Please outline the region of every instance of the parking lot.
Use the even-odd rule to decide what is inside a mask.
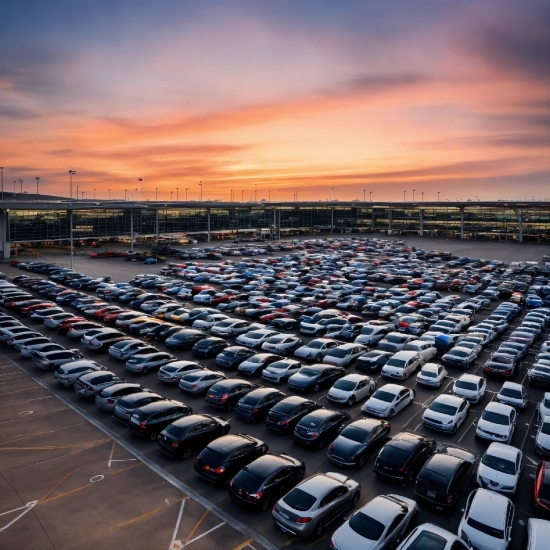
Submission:
[[[248,512],[236,506],[223,487],[211,486],[195,474],[192,458],[186,461],[174,460],[162,454],[155,443],[132,436],[128,429],[91,403],[79,398],[73,390],[56,384],[52,373],[36,369],[13,350],[3,346],[0,367],[0,423],[3,427],[0,438],[0,468],[3,500],[0,515],[0,548],[106,548],[131,546],[135,548],[219,548],[231,550],[273,548],[326,548],[331,534],[342,521],[331,525],[321,537],[301,541],[277,529],[269,511],[262,515]],[[246,433],[265,441],[272,453],[287,453],[306,462],[306,477],[316,472],[340,471],[360,482],[362,487],[360,506],[380,494],[396,493],[415,499],[414,484],[396,484],[376,476],[373,471],[373,455],[361,469],[343,469],[329,462],[325,451],[305,448],[295,443],[291,436],[279,435],[267,430],[263,422],[251,424],[238,419],[232,412],[217,412],[205,403],[204,396],[192,396],[159,381],[156,374],[138,375],[125,370],[124,365],[106,354],[84,350],[86,354],[129,381],[138,382],[170,398],[183,401],[197,412],[213,413],[231,421],[231,433]],[[425,428],[421,421],[423,411],[438,394],[451,392],[453,381],[463,372],[449,367],[449,376],[438,390],[416,384],[416,375],[401,383],[415,390],[415,402],[391,420],[391,435],[406,430],[432,437],[439,443],[453,443],[481,456],[489,443],[475,439],[475,427],[483,409],[500,389],[503,381],[490,378],[483,401],[472,406],[468,418],[455,435],[444,435]],[[518,492],[514,499],[516,512],[511,549],[524,548],[524,525],[532,513],[532,475],[541,459],[533,452],[537,406],[544,393],[541,389],[527,387],[529,405],[521,414],[511,443],[525,453]],[[158,272],[161,266],[146,266],[123,262],[118,259],[94,260],[78,256],[78,269],[91,275],[108,274],[116,281],[127,281],[138,272]],[[421,504],[420,522],[433,522],[453,532],[457,531],[464,500],[477,485],[474,474],[452,514]],[[491,244],[491,257],[505,261],[516,260],[517,245]],[[72,347],[74,342],[17,313],[13,315],[67,347]],[[526,373],[541,342],[549,338],[548,327],[528,354],[515,381],[525,383]],[[482,365],[505,335],[484,349],[468,372],[482,375]],[[323,407],[336,408],[326,397],[327,389],[311,395]],[[360,402],[345,409],[354,421],[363,417]],[[12,266],[2,266],[8,277],[24,273]],[[201,363],[215,371],[214,359],[201,359]],[[477,313],[476,323],[490,314],[490,308]],[[192,359],[190,352],[174,352],[180,359]],[[522,315],[510,324],[506,334],[521,323]],[[375,378],[379,387],[385,383],[378,373]],[[454,242],[446,242],[444,248],[453,250]],[[279,389],[292,395],[284,383]]]

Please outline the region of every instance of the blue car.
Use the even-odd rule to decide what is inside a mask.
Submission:
[[[538,296],[532,295],[528,295],[526,299],[526,306],[532,308],[538,308],[543,306],[543,300]]]
[[[482,289],[481,285],[473,284],[468,284],[470,285],[465,285],[463,289],[463,292],[473,294],[475,294]]]

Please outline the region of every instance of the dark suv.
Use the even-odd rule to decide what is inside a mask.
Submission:
[[[333,441],[344,427],[344,423],[348,422],[351,418],[349,414],[343,411],[320,408],[303,417],[295,427],[293,435],[295,441],[307,446],[314,446],[320,449],[324,447],[327,442]]]
[[[160,400],[155,402],[145,405],[137,409],[131,414],[128,426],[132,433],[146,437],[152,441],[156,441],[160,432],[161,432],[171,423],[181,418],[192,414],[192,408],[178,401],[172,400]]]
[[[311,400],[298,396],[291,396],[280,401],[268,411],[265,422],[268,429],[279,432],[284,433],[292,432],[299,421],[305,416],[311,412],[320,408],[320,405]]]
[[[208,389],[206,396],[206,402],[213,407],[229,410],[233,410],[240,399],[253,390],[259,387],[258,384],[238,379],[227,379],[216,383]]]

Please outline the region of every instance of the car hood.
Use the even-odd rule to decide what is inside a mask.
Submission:
[[[540,445],[546,449],[550,449],[550,435],[544,434],[540,432],[539,432],[538,436],[537,434],[536,442]]]
[[[296,385],[306,385],[317,378],[317,376],[313,377],[306,376],[298,373],[294,374],[290,378],[289,382],[291,382]]]
[[[357,533],[349,526],[349,522],[347,522],[331,537],[335,544],[336,548],[359,548],[362,550],[371,550],[380,548],[379,543],[381,541],[373,541],[363,537]]]
[[[501,435],[507,435],[509,432],[509,425],[505,425],[505,426],[488,422],[482,418],[478,422],[478,427],[485,431],[495,433]]]
[[[453,420],[454,417],[428,409],[426,409],[423,415],[423,417],[429,420],[436,420],[440,422],[444,425]]]
[[[345,398],[352,394],[352,392],[334,388],[331,388],[328,394],[336,398]]]
[[[500,540],[485,534],[471,527],[464,522],[461,522],[461,528],[469,537],[473,546],[479,550],[504,550],[507,546],[506,539]]]
[[[372,397],[367,401],[366,405],[371,408],[377,410],[381,411],[389,409],[394,403],[394,402],[389,403],[378,399],[374,397]]]
[[[516,476],[497,471],[484,465],[481,461],[478,468],[478,474],[479,476],[489,480],[492,480],[503,486],[513,486],[516,484],[517,478]]]

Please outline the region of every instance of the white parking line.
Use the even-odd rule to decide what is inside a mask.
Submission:
[[[24,400],[20,401],[6,404],[2,405],[0,405],[0,408],[3,407],[14,405],[27,402],[41,400],[45,399],[49,399],[53,397],[54,396],[47,396],[39,398]]]
[[[185,547],[209,534],[220,527],[226,524],[226,522],[222,522],[204,533],[194,538],[187,542],[184,546]]]
[[[457,441],[457,444],[459,444],[465,436],[470,428],[475,424],[478,417],[476,416],[468,427],[469,428],[466,428],[461,436]]]
[[[534,410],[529,423],[529,428],[527,428],[526,432],[521,445],[520,448],[522,451],[529,433],[534,417],[537,412],[537,409]]]

